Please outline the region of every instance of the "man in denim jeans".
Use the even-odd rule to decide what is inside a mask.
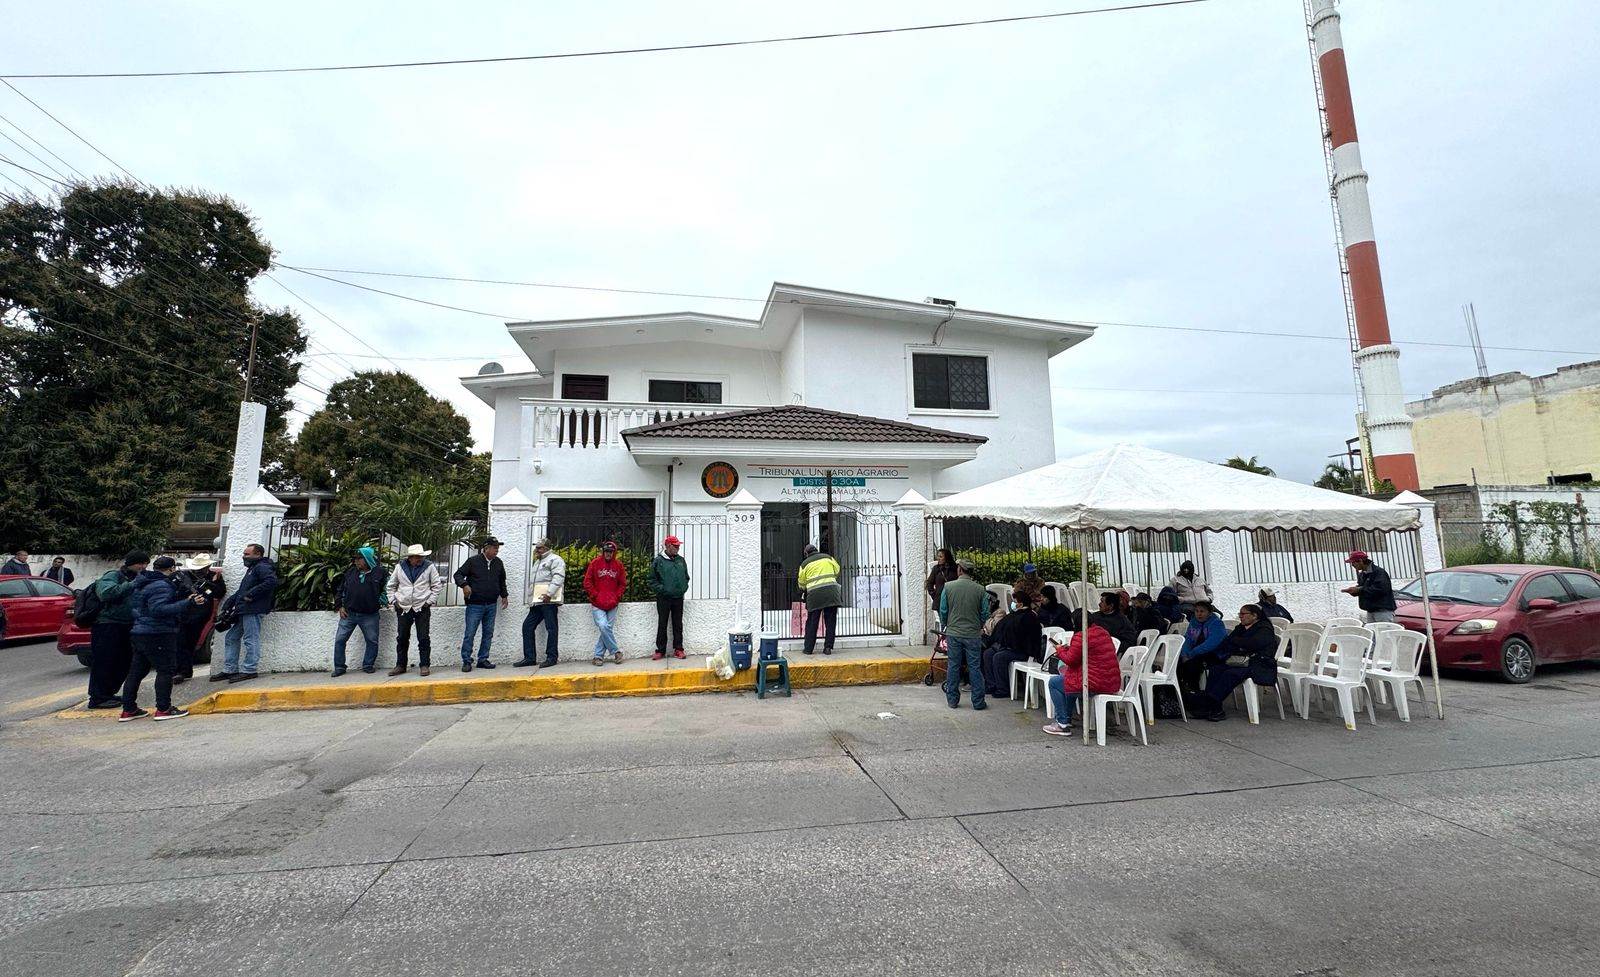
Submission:
[[[335,591],[335,605],[339,619],[336,629],[332,677],[336,678],[346,674],[346,645],[353,631],[359,628],[363,636],[365,647],[362,669],[367,674],[374,674],[379,644],[379,610],[386,602],[386,573],[380,564],[374,547],[362,546]]]
[[[957,579],[945,583],[940,598],[939,614],[946,638],[948,663],[946,679],[943,688],[950,708],[958,708],[960,701],[961,668],[966,668],[971,687],[972,709],[986,710],[981,641],[982,625],[988,615],[989,593],[973,579],[974,567],[970,561],[959,560]]]
[[[223,669],[209,676],[212,682],[225,680],[235,683],[256,679],[259,665],[262,618],[272,611],[278,582],[273,561],[265,557],[264,547],[259,544],[249,544],[244,548],[242,560],[247,569],[238,589],[224,606],[231,606],[236,618],[234,625],[225,633]],[[243,645],[243,657],[241,662],[241,641]]]
[[[465,630],[461,646],[462,672],[470,672],[473,667],[473,639],[481,626],[482,631],[477,663],[480,668],[495,668],[489,657],[497,609],[507,607],[508,595],[504,565],[498,558],[501,542],[491,536],[481,544],[479,554],[467,559],[453,576],[465,599]]]

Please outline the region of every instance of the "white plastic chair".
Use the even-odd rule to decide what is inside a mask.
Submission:
[[[1058,582],[1046,582],[1044,585],[1045,589],[1052,591],[1055,595],[1058,602],[1063,606],[1069,606],[1069,591],[1066,584]]]
[[[1281,618],[1269,617],[1268,619],[1277,634],[1281,635],[1291,627],[1291,622]]]
[[[1265,690],[1274,692],[1281,720],[1286,719],[1283,703],[1282,681],[1270,686],[1259,686],[1252,680],[1248,679],[1235,688],[1235,695],[1243,694],[1249,723],[1254,725],[1259,724],[1260,704],[1260,696]],[[1286,632],[1279,632],[1279,643],[1276,657],[1280,674],[1286,666],[1290,643]]]
[[[1422,658],[1425,650],[1426,637],[1423,633],[1402,629],[1397,630],[1387,629],[1379,633],[1376,643],[1379,649],[1373,653],[1373,667],[1365,674],[1369,691],[1393,691],[1397,716],[1404,722],[1409,722],[1408,687],[1413,681],[1417,684],[1421,701],[1426,705],[1426,684],[1420,674]]]
[[[1358,618],[1350,617],[1335,617],[1326,620],[1323,624],[1324,628],[1329,628],[1343,626],[1361,626],[1365,623]]]
[[[1330,652],[1336,648],[1336,654],[1324,654],[1324,659],[1335,661],[1332,674],[1314,674],[1305,679],[1300,715],[1303,720],[1308,718],[1311,693],[1318,688],[1332,689],[1337,695],[1341,714],[1348,730],[1356,731],[1354,701],[1358,693],[1364,697],[1370,722],[1375,725],[1376,719],[1371,691],[1365,683],[1365,661],[1374,640],[1370,634],[1336,634],[1324,633],[1323,646]]]
[[[1068,585],[1068,598],[1066,602],[1071,610],[1076,613],[1086,607],[1092,610],[1098,607],[1099,594],[1100,590],[1095,585],[1081,581],[1074,581]]]
[[[1165,632],[1169,635],[1177,635],[1181,636],[1185,634],[1189,623],[1187,619],[1172,623]]]
[[[1320,647],[1321,631],[1300,625],[1296,625],[1287,631],[1281,640],[1279,657],[1278,680],[1279,696],[1281,701],[1284,687],[1288,689],[1292,706],[1296,712],[1300,712],[1300,702],[1304,683],[1313,673],[1317,665],[1317,653]]]
[[[1375,635],[1364,625],[1338,625],[1325,628],[1320,639],[1317,662],[1314,671],[1319,674],[1330,675],[1336,672],[1342,653],[1342,644],[1334,639],[1352,637],[1369,639],[1369,644],[1363,652],[1364,656],[1371,656],[1371,643],[1375,643]]]
[[[1112,706],[1119,705],[1123,707],[1125,718],[1131,730],[1137,724],[1142,744],[1148,745],[1141,694],[1141,685],[1148,671],[1154,650],[1135,646],[1133,652],[1132,670],[1124,673],[1119,691],[1113,694],[1097,694],[1092,696],[1090,710],[1085,712],[1086,719],[1092,712],[1098,745],[1104,746],[1108,711]]]
[[[1153,725],[1155,721],[1154,704],[1154,689],[1163,686],[1172,687],[1180,705],[1180,713],[1184,722],[1188,722],[1176,670],[1183,641],[1182,635],[1163,635],[1146,645],[1150,656],[1150,663],[1140,684],[1147,724]]]
[[[1043,662],[1035,662],[1028,659],[1011,663],[1008,675],[1009,699],[1013,700],[1017,699],[1017,684],[1019,677],[1023,679],[1024,699],[1024,708],[1030,708],[1030,700],[1028,679],[1031,674],[1043,673],[1047,679],[1049,674],[1045,664],[1054,654],[1056,648],[1070,641],[1071,632],[1058,627],[1048,627],[1041,630],[1045,644]],[[1045,700],[1047,712],[1052,711],[1047,694]]]
[[[1154,628],[1141,631],[1138,636],[1136,643],[1142,646],[1149,647],[1153,647],[1156,639],[1161,635],[1161,632]]]
[[[1013,590],[1012,585],[1003,583],[992,583],[985,588],[997,604],[998,607],[1009,607],[1009,603]],[[991,607],[991,612],[995,608]]]

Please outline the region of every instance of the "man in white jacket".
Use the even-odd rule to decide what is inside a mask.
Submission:
[[[431,655],[430,625],[431,609],[437,602],[444,586],[444,580],[436,565],[426,558],[432,553],[418,544],[412,544],[404,551],[404,559],[388,579],[387,594],[390,606],[396,610],[398,623],[396,665],[388,674],[393,677],[406,673],[411,630],[416,627],[420,675],[430,675]]]

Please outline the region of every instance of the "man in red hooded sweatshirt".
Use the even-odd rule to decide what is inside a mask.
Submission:
[[[613,629],[617,608],[627,587],[627,572],[622,562],[617,556],[617,543],[608,540],[602,545],[600,555],[590,562],[583,577],[583,586],[590,598],[594,622],[599,633],[593,651],[592,664],[599,666],[608,658],[620,665],[622,657]]]

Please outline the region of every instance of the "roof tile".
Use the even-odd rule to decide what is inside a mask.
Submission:
[[[622,432],[624,438],[639,436],[708,439],[764,440],[796,440],[844,442],[984,444],[988,439],[981,436],[921,426],[902,422],[799,405],[786,405],[728,412],[663,422],[629,429]]]

